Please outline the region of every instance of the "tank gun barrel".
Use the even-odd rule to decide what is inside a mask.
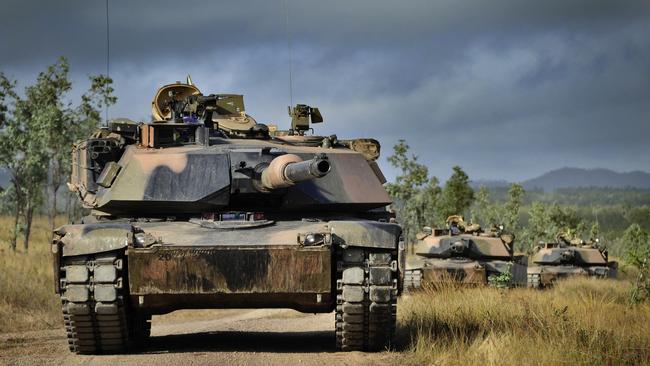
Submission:
[[[270,164],[262,171],[261,178],[262,187],[267,190],[273,190],[281,188],[285,188],[306,180],[323,177],[330,172],[331,166],[325,154],[319,154],[310,160],[304,161],[298,156],[293,154],[285,154],[272,160]]]

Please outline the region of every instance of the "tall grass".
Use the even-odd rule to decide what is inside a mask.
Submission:
[[[542,291],[516,289],[507,291],[490,288],[459,288],[447,286],[408,297],[402,300],[400,315],[401,332],[410,340],[407,350],[410,362],[414,364],[458,365],[477,364],[499,365],[506,364],[582,364],[587,365],[610,364],[650,364],[650,305],[644,304],[633,307],[628,306],[628,284],[622,281],[590,279],[565,280],[550,290]]]
[[[0,217],[0,333],[17,331],[58,327],[62,326],[62,320],[59,301],[54,293],[52,258],[49,245],[50,233],[47,218],[35,218],[32,237],[29,252],[22,251],[21,242],[18,243],[18,250],[14,253],[10,248],[10,228],[14,225],[11,217]],[[58,222],[64,222],[63,217]]]

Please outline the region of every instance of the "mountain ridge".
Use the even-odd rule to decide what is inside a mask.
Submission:
[[[527,189],[542,189],[546,191],[551,191],[562,188],[592,187],[607,188],[635,188],[650,189],[650,173],[645,172],[638,170],[627,172],[617,172],[609,169],[601,168],[597,168],[589,169],[565,167],[558,169],[552,170],[534,178],[526,180],[520,183]]]

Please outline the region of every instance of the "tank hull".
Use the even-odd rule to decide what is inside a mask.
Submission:
[[[238,308],[289,308],[304,312],[320,313],[336,311],[336,346],[342,350],[379,350],[387,345],[395,330],[397,298],[401,289],[403,248],[400,244],[401,228],[396,224],[367,220],[338,220],[324,221],[310,219],[238,224],[239,228],[215,228],[216,222],[186,221],[169,221],[133,223],[126,221],[64,226],[57,229],[53,249],[55,265],[56,290],[62,297],[64,318],[72,352],[93,354],[123,352],[136,342],[149,337],[151,316],[181,309]]]
[[[507,274],[511,278],[509,286],[525,286],[526,280],[527,256],[515,256],[513,261],[503,260],[475,260],[467,258],[426,258],[414,257],[407,260],[404,288],[415,288],[433,286],[444,283],[450,283],[473,286],[487,285],[495,282],[494,278]]]
[[[532,266],[528,268],[527,277],[528,287],[535,288],[542,288],[551,286],[559,280],[575,277],[617,278],[617,266],[616,262],[610,262],[606,265],[586,266],[564,265],[544,265]]]

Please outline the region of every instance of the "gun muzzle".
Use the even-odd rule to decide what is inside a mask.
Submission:
[[[262,171],[261,178],[261,182],[264,189],[271,190],[288,187],[300,182],[311,179],[323,177],[329,173],[331,169],[330,163],[324,154],[319,155],[310,160],[304,161],[298,156],[293,154],[286,154],[273,159],[267,168]]]
[[[561,261],[565,263],[572,262],[575,256],[575,255],[574,251],[570,250],[566,250],[561,253]]]
[[[462,241],[457,241],[451,244],[451,251],[457,254],[461,254],[465,251],[466,247],[465,243]]]

